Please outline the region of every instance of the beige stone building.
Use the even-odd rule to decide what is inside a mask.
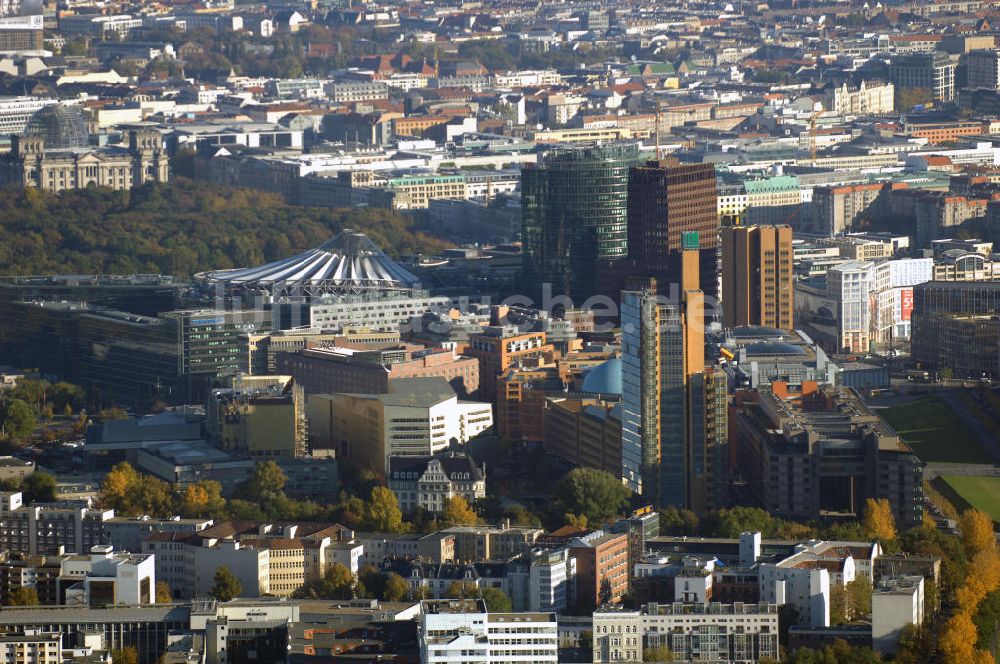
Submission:
[[[11,151],[0,164],[0,185],[17,185],[23,187],[34,187],[53,192],[97,186],[120,190],[128,190],[149,182],[166,182],[169,178],[169,167],[167,154],[163,148],[161,135],[155,129],[140,128],[129,130],[128,148],[79,146],[51,148],[41,136],[13,136]]]

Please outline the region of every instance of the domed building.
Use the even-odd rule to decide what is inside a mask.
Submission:
[[[128,130],[128,147],[104,147],[90,146],[86,122],[80,109],[54,104],[36,111],[29,120],[23,135],[11,135],[11,151],[0,160],[0,185],[15,185],[26,188],[33,187],[53,192],[96,186],[119,190],[128,190],[149,182],[166,182],[169,177],[169,165],[161,134],[154,126],[137,125]]]
[[[87,146],[89,141],[89,132],[82,111],[79,107],[60,104],[53,104],[44,107],[32,114],[27,123],[23,135],[26,139],[41,139],[44,143],[46,149],[82,148]]]
[[[585,375],[580,391],[584,393],[619,396],[622,394],[622,361],[618,358],[612,358],[588,371]]]

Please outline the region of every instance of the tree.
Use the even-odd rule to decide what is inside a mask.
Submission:
[[[270,461],[257,462],[251,475],[240,488],[239,493],[240,497],[257,501],[281,493],[287,482],[287,476],[277,463]]]
[[[216,571],[214,577],[214,585],[211,592],[212,597],[220,601],[228,601],[240,595],[243,589],[239,580],[227,566],[219,566]]]
[[[863,521],[863,527],[867,537],[883,542],[891,542],[895,540],[897,535],[895,521],[891,506],[887,499],[875,499],[869,498],[866,502]]]
[[[847,594],[849,611],[849,620],[853,621],[868,616],[871,612],[871,608],[873,588],[867,578],[859,576],[847,584],[845,588]]]
[[[392,533],[399,533],[405,531],[401,511],[395,494],[386,487],[377,486],[372,489],[370,499],[366,506],[366,519],[369,526],[376,531]]]
[[[128,490],[140,481],[140,476],[129,463],[124,461],[117,464],[105,475],[99,496],[100,502],[106,507],[119,510],[124,504]]]
[[[713,530],[714,534],[724,537],[735,538],[744,532],[760,532],[762,536],[767,537],[775,535],[780,524],[772,515],[763,509],[753,507],[739,506],[734,508],[720,510],[716,516],[718,524]]]
[[[180,513],[186,517],[207,517],[220,514],[224,510],[226,502],[222,495],[222,487],[218,481],[208,480],[203,480],[187,486],[183,492],[180,504]]]
[[[945,625],[940,637],[938,647],[945,662],[973,662],[975,655],[975,645],[977,641],[977,634],[975,624],[968,613],[961,611],[952,616]]]
[[[929,104],[933,102],[933,95],[931,90],[927,88],[906,88],[898,86],[895,89],[895,109],[901,111],[908,111],[915,106]]]
[[[632,493],[616,477],[604,471],[586,468],[576,468],[563,477],[556,485],[554,495],[559,514],[571,513],[586,516],[589,523],[595,526],[603,525],[614,517],[619,515]]]
[[[453,599],[461,599],[479,597],[479,591],[478,586],[474,583],[466,581],[454,581],[449,586],[445,592],[445,597]]]
[[[674,506],[671,506],[660,510],[659,514],[660,518],[660,529],[661,533],[671,535],[691,535],[698,532],[699,522],[697,515],[690,510],[685,509],[681,510]]]
[[[495,613],[510,613],[512,610],[512,601],[503,591],[497,588],[484,588],[481,592],[481,596],[485,603],[488,612]]]
[[[28,438],[37,424],[37,418],[28,403],[20,399],[12,399],[4,402],[0,408],[0,427],[5,434],[17,439]]]
[[[445,501],[440,520],[443,527],[448,527],[464,525],[475,525],[478,521],[478,516],[463,496],[456,495],[449,498]]]
[[[24,477],[21,482],[20,488],[23,494],[24,502],[29,504],[36,502],[52,502],[56,500],[57,496],[57,489],[56,478],[48,473],[40,472],[36,472]]]
[[[21,587],[9,592],[7,599],[7,604],[11,606],[36,606],[40,605],[40,600],[37,591],[34,587]]]
[[[848,604],[847,593],[845,587],[839,584],[831,584],[829,604],[830,608],[830,621],[831,625],[840,625],[848,622]]]
[[[383,600],[391,602],[403,601],[409,593],[410,587],[406,580],[398,574],[393,572],[388,575],[385,581],[383,593]]]
[[[46,397],[56,411],[65,411],[68,406],[72,415],[72,410],[81,408],[85,402],[85,392],[80,386],[64,381],[60,381],[48,387],[46,393]]]
[[[332,599],[353,599],[356,595],[356,581],[350,570],[344,564],[334,563],[326,569],[323,578],[319,585],[319,593],[321,597]]]
[[[650,647],[643,649],[642,660],[645,663],[650,662],[654,663],[667,662],[674,662],[674,655],[667,645],[658,645],[660,646]]]
[[[156,595],[155,599],[156,603],[171,603],[173,600],[172,592],[167,582],[160,580],[156,582],[156,589],[155,591]]]
[[[958,525],[962,534],[962,539],[967,552],[970,557],[982,551],[996,550],[996,538],[993,528],[993,521],[987,514],[977,509],[969,509],[961,514]]]
[[[111,656],[112,664],[138,664],[139,662],[138,653],[135,647],[128,646],[127,647],[111,650]]]

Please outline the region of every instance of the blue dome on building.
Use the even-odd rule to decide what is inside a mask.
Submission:
[[[591,369],[584,377],[581,391],[587,393],[622,395],[622,363],[620,359],[613,358]]]

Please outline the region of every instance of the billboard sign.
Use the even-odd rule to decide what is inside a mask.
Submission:
[[[913,287],[910,287],[900,289],[900,320],[906,322],[911,320],[914,301]]]
[[[0,0],[0,30],[41,30],[43,26],[43,0]]]

